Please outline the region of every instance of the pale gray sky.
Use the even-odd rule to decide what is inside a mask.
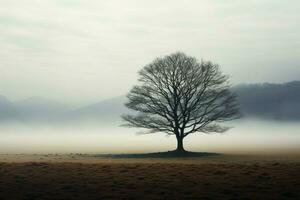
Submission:
[[[40,96],[70,103],[88,103],[126,93],[136,81],[137,77],[136,72],[144,65],[152,61],[155,57],[171,53],[175,51],[182,51],[201,59],[210,60],[221,65],[224,72],[230,75],[233,83],[250,82],[282,82],[300,79],[300,0],[294,0],[180,0],[86,0],[0,0],[0,93],[12,99],[20,99],[32,96]]]

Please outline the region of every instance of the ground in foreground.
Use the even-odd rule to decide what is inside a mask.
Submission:
[[[208,158],[204,159],[200,158],[191,158],[189,159],[148,159],[132,160],[128,159],[112,160],[99,160],[95,163],[91,162],[61,162],[45,161],[47,162],[6,162],[0,163],[0,199],[113,199],[300,199],[300,163],[291,161],[274,160],[262,161],[264,160],[240,161],[237,159],[233,162],[218,160],[210,162]]]

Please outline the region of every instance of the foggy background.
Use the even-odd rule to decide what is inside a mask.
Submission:
[[[176,142],[175,137],[167,136],[163,133],[144,135],[136,135],[140,129],[119,127],[123,123],[120,116],[131,111],[125,109],[126,96],[119,96],[96,103],[73,109],[61,103],[41,98],[30,98],[25,100],[14,102],[2,96],[0,100],[0,153],[140,153],[171,150],[175,148]],[[227,153],[246,153],[251,154],[282,153],[299,153],[300,135],[300,81],[296,81],[283,84],[244,84],[231,88],[236,94],[243,117],[241,119],[225,124],[233,128],[223,134],[193,134],[185,139],[185,145],[188,150],[199,151],[209,151]]]
[[[225,134],[201,135],[194,135],[187,138],[185,144],[188,150],[230,152],[270,152],[299,151],[300,89],[299,77],[300,73],[300,28],[299,1],[261,0],[244,1],[226,0],[217,1],[199,0],[178,1],[174,0],[159,1],[127,0],[96,1],[70,0],[28,0],[24,1],[10,0],[0,0],[0,153],[27,153],[80,152],[95,153],[167,151],[175,148],[175,139],[161,134],[156,135],[136,136],[137,130],[119,127],[122,122],[119,116],[127,111],[122,104],[126,101],[125,95],[137,79],[137,71],[156,57],[161,56],[177,51],[182,51],[199,59],[209,60],[220,65],[223,72],[229,75],[233,86],[232,90],[237,93],[244,119],[230,123],[233,128]]]
[[[136,81],[138,70],[158,56],[169,54],[175,51],[182,51],[199,59],[210,60],[221,65],[224,73],[229,74],[233,84],[270,82],[281,83],[299,79],[300,69],[300,34],[299,17],[300,2],[296,0],[285,1],[277,0],[255,0],[247,1],[225,0],[216,1],[202,0],[167,0],[163,1],[155,0],[112,0],[108,1],[88,0],[45,0],[41,1],[33,0],[20,1],[16,0],[0,0],[0,93],[12,100],[19,100],[33,96],[37,96],[81,106],[116,96],[125,94]]]

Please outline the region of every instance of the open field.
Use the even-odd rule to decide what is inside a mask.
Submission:
[[[0,199],[300,199],[300,161],[298,156],[289,157],[285,156],[280,157],[272,156],[223,156],[196,158],[148,159],[118,159],[100,158],[89,155],[0,155]]]

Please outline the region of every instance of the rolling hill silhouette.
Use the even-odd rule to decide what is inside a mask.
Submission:
[[[66,105],[40,97],[34,97],[15,102],[10,101],[5,97],[0,95],[0,122],[10,121],[41,122],[45,122],[49,123],[53,122],[60,123],[88,120],[102,122],[121,121],[120,116],[121,115],[130,111],[124,106],[127,97],[123,96],[116,97],[102,101],[76,109],[71,109]],[[237,95],[241,111],[244,117],[251,117],[282,120],[300,120],[300,81],[287,82],[289,83],[279,84],[264,83],[262,84],[244,84],[233,87],[232,89]]]
[[[240,104],[241,111],[245,116],[249,116],[261,118],[275,119],[288,120],[300,120],[300,81],[295,81],[282,84],[269,84],[271,83],[240,85],[233,88],[238,96],[238,100]]]

